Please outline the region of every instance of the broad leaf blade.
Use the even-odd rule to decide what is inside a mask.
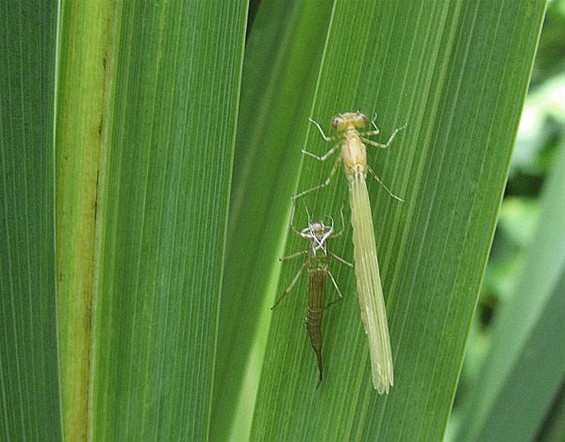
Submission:
[[[526,90],[544,6],[542,1],[500,4],[495,8],[490,4],[418,4],[411,2],[382,4],[336,2],[316,99],[314,117],[326,127],[332,113],[355,110],[377,111],[382,142],[396,128],[407,122],[408,128],[387,153],[369,149],[370,163],[389,188],[407,200],[403,206],[392,200],[375,182],[369,185],[395,364],[395,385],[388,396],[378,396],[371,385],[367,345],[361,324],[353,274],[337,265],[334,273],[347,299],[326,314],[324,343],[327,377],[316,391],[316,369],[300,319],[305,315],[304,282],[291,299],[274,314],[253,427],[253,439],[330,440],[440,440],[443,434],[459,373],[466,338],[491,241],[523,98]],[[347,186],[342,171],[329,187],[307,198],[306,204],[315,217],[339,213],[339,205],[346,204]],[[323,181],[332,165],[305,159],[299,189],[306,189]],[[314,127],[306,144],[307,150],[320,153],[327,150]],[[282,275],[281,291],[288,284],[301,263],[287,265]],[[333,250],[348,260],[352,256],[349,236]],[[296,251],[299,243],[292,238],[288,252]]]
[[[246,12],[245,4],[226,1],[210,3],[175,1],[155,4],[134,2],[87,5],[98,8],[87,25],[94,27],[90,38],[101,37],[97,43],[71,32],[79,27],[86,10],[73,11],[70,4],[62,25],[63,40],[61,53],[69,76],[62,74],[61,101],[68,104],[59,116],[61,124],[68,124],[68,130],[59,134],[71,161],[79,164],[72,174],[58,177],[67,188],[84,185],[79,167],[97,171],[94,197],[81,204],[94,210],[94,218],[84,211],[79,219],[60,217],[61,224],[77,229],[96,223],[89,241],[72,250],[72,259],[79,259],[82,252],[93,246],[93,261],[81,260],[81,284],[92,284],[91,316],[91,329],[84,338],[89,341],[89,398],[87,424],[90,437],[96,440],[206,439],[209,425],[222,270]],[[93,81],[93,94],[103,105],[86,102],[91,91],[79,82],[78,70],[89,63],[100,74],[103,82]],[[85,325],[69,314],[61,318],[61,328],[79,329]],[[80,302],[89,307],[88,293],[69,289],[69,297],[86,296]],[[97,125],[80,126],[89,117]],[[88,51],[95,44],[102,45],[101,51]],[[72,237],[61,234],[61,241],[72,241]],[[71,435],[82,429],[67,428]],[[78,143],[87,133],[90,137],[83,143]],[[68,399],[64,407],[75,406]],[[93,113],[80,113],[84,107]],[[73,208],[72,201],[62,201]]]

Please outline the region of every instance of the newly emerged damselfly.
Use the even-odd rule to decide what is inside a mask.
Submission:
[[[365,180],[369,172],[393,198],[402,201],[387,188],[367,163],[366,144],[380,148],[388,148],[398,132],[406,127],[397,128],[383,145],[366,137],[381,133],[374,121],[361,112],[346,112],[333,116],[331,124],[338,134],[328,137],[317,122],[310,120],[317,127],[325,141],[337,143],[327,152],[322,157],[303,150],[303,153],[321,161],[325,161],[341,148],[341,155],[335,160],[327,179],[319,185],[293,196],[293,201],[309,193],[327,186],[333,177],[341,159],[349,184],[349,195],[353,233],[355,269],[361,315],[365,331],[368,336],[372,371],[373,385],[379,394],[388,393],[394,381],[392,356],[386,311],[379,271],[370,202]],[[372,130],[358,131],[372,124]]]
[[[322,340],[322,325],[324,309],[342,299],[342,294],[337,283],[328,266],[328,258],[333,258],[342,263],[352,267],[352,264],[339,257],[328,249],[328,240],[341,236],[344,230],[336,233],[332,217],[330,225],[320,221],[308,220],[308,226],[300,231],[293,225],[294,213],[294,203],[289,227],[293,230],[293,232],[309,242],[308,248],[288,256],[279,258],[281,261],[288,260],[302,256],[306,257],[304,262],[287,288],[274,304],[272,310],[290,293],[302,274],[306,269],[308,274],[308,306],[305,324],[312,347],[316,355],[319,372],[319,385],[323,377]],[[337,299],[325,305],[325,287],[328,276],[331,281],[338,295]],[[341,211],[342,225],[343,227],[343,211]]]

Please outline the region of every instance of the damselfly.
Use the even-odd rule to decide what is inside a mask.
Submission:
[[[327,225],[322,221],[316,221],[308,220],[308,226],[300,231],[293,225],[294,211],[294,204],[290,224],[292,231],[309,242],[308,248],[288,256],[279,258],[281,261],[296,258],[300,256],[306,256],[304,262],[288,287],[275,303],[272,308],[276,307],[283,298],[290,293],[302,274],[306,269],[308,274],[308,308],[305,323],[309,338],[313,349],[316,354],[319,371],[319,384],[323,377],[322,340],[322,325],[324,309],[342,299],[342,294],[337,283],[328,266],[328,257],[331,257],[342,263],[352,267],[352,264],[346,261],[329,250],[327,240],[342,236],[343,230],[336,232],[331,218],[331,224]],[[329,277],[339,297],[328,305],[324,305],[326,279]],[[343,210],[341,215],[343,227]]]
[[[324,183],[293,196],[293,201],[311,192],[327,186],[337,170],[341,158],[348,179],[353,233],[355,269],[361,315],[365,331],[368,336],[372,371],[373,386],[380,394],[387,393],[394,382],[391,349],[386,312],[379,272],[371,208],[365,180],[369,172],[393,198],[402,201],[387,188],[367,163],[366,144],[381,148],[389,147],[396,135],[404,126],[395,130],[386,143],[382,144],[366,137],[381,133],[376,124],[361,112],[346,112],[333,117],[330,124],[338,132],[334,137],[327,136],[317,122],[310,120],[317,127],[326,142],[337,142],[325,155],[319,156],[303,150],[305,154],[323,162],[341,148],[341,156],[336,158],[329,175]],[[360,132],[359,129],[366,127],[372,125],[372,130]]]

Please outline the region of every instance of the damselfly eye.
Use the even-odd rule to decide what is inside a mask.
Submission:
[[[334,129],[338,129],[338,128],[343,122],[343,118],[340,116],[334,116],[331,121],[331,125]]]
[[[366,126],[370,123],[370,121],[366,114],[363,113],[358,111],[354,115],[351,120],[354,126],[358,128],[362,128]]]
[[[362,121],[364,126],[368,125],[370,122],[368,116],[366,114],[359,112],[358,114],[358,118]]]

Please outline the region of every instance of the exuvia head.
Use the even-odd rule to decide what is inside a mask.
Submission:
[[[320,221],[309,221],[308,227],[304,228],[300,233],[303,238],[311,241],[312,245],[314,251],[319,250],[325,250],[326,245],[325,244],[326,240],[332,236],[334,232],[333,219],[332,220],[332,224],[333,225],[329,226]]]

